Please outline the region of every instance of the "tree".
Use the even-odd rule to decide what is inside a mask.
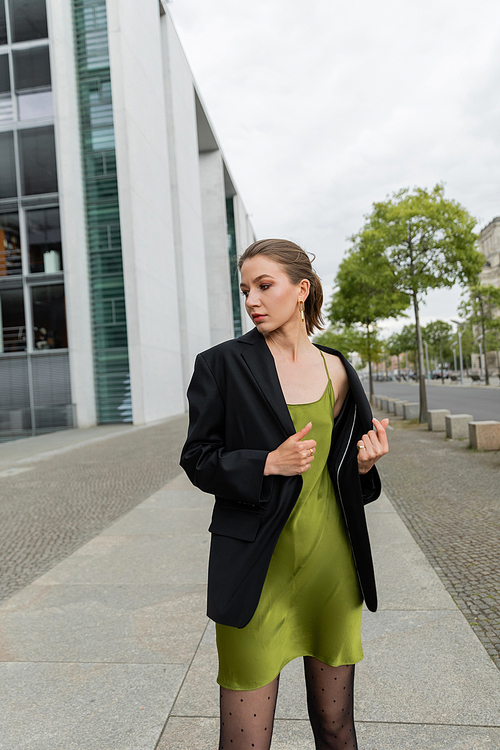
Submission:
[[[484,258],[475,247],[477,238],[474,232],[476,221],[458,202],[444,198],[444,186],[438,183],[431,192],[420,188],[400,190],[384,202],[373,203],[373,212],[366,217],[365,224],[357,236],[357,244],[367,258],[373,258],[374,264],[379,265],[381,256],[387,260],[394,274],[395,288],[410,297],[413,308],[416,330],[420,392],[420,422],[425,421],[427,408],[424,359],[419,310],[422,297],[431,289],[453,286],[457,282],[466,283],[477,276]]]
[[[330,326],[322,333],[315,337],[315,342],[340,350],[346,355],[351,352],[356,352],[361,358],[363,367],[371,361],[383,351],[384,341],[380,338],[378,330],[376,326],[372,326],[369,337],[367,338],[364,328],[358,325],[356,326]]]
[[[394,272],[388,260],[383,256],[367,259],[364,251],[355,242],[341,263],[336,278],[337,287],[332,296],[327,315],[334,328],[340,325],[356,329],[362,334],[356,349],[369,368],[369,384],[370,400],[373,395],[372,364],[373,358],[381,351],[377,334],[377,321],[384,319],[401,316],[410,303],[408,295],[395,288]]]
[[[431,322],[423,328],[423,338],[427,341],[430,346],[432,355],[438,353],[439,357],[442,383],[444,383],[444,356],[448,357],[451,353],[451,344],[452,326],[445,321],[439,320]]]
[[[400,373],[400,355],[409,351],[415,354],[416,348],[416,337],[415,326],[411,324],[403,326],[401,332],[392,334],[387,341],[387,346],[389,353],[397,356],[398,360],[398,370]],[[416,359],[414,356],[414,362]]]
[[[489,374],[487,357],[488,345],[494,345],[497,352],[497,362],[498,360],[498,337],[500,330],[500,318],[498,314],[500,310],[500,288],[490,285],[483,285],[476,283],[470,286],[464,299],[459,308],[461,313],[465,315],[473,326],[477,326],[481,332],[485,366],[485,383],[489,386]],[[493,335],[495,343],[493,344]]]

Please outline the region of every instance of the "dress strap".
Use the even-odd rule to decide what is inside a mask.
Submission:
[[[323,359],[329,383],[330,383],[331,386],[332,384],[329,372],[324,354],[323,353],[321,350],[319,350]]]

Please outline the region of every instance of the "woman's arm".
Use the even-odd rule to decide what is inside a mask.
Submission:
[[[267,501],[271,493],[273,480],[272,476],[264,477],[264,469],[269,451],[245,449],[227,451],[225,447],[225,405],[213,374],[202,355],[197,355],[194,371],[187,393],[189,404],[189,426],[187,439],[181,454],[180,464],[193,484],[205,492],[242,504],[257,506]]]

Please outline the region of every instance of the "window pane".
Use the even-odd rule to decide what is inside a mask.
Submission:
[[[26,350],[26,338],[24,306],[22,283],[21,281],[13,286],[10,283],[7,289],[4,285],[0,284],[0,327],[2,334],[0,346],[0,350],[4,352],[9,352],[22,351]]]
[[[12,41],[16,42],[42,38],[48,37],[45,0],[9,0]]]
[[[5,55],[0,55],[0,95],[11,92],[10,91],[9,62],[8,55],[4,54]]]
[[[62,262],[61,239],[59,212],[58,207],[28,211],[26,215],[29,247],[30,273],[44,272],[48,273],[62,270]]]
[[[8,198],[17,196],[17,192],[15,172],[14,145],[12,132],[4,132],[0,134],[0,198]]]
[[[10,92],[9,63],[8,56],[5,54],[0,56],[0,122],[10,121],[13,120],[12,98]],[[0,0],[0,8],[1,6],[2,0]]]
[[[53,127],[47,127],[38,129],[20,130],[18,134],[21,165],[21,174],[23,195],[30,195],[57,191],[57,183],[55,149],[54,134]]]
[[[43,87],[50,88],[51,82],[49,54],[49,50],[48,46],[44,46],[20,51],[15,51],[13,55],[15,88],[17,93],[25,89],[31,89]]]
[[[44,286],[36,286],[31,288],[32,296],[34,332],[35,349],[58,348],[67,348],[66,320],[65,313],[64,284],[55,284]]]
[[[3,0],[0,0],[0,44],[6,44],[7,42],[6,20],[4,3]]]
[[[17,213],[5,213],[0,215],[0,277],[11,275],[20,275],[22,271],[19,226],[19,219]]]
[[[53,116],[53,106],[52,91],[40,91],[32,93],[25,93],[18,95],[18,111],[20,120],[27,120],[41,118],[48,118]]]

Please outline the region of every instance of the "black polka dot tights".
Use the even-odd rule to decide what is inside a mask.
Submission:
[[[304,666],[307,694],[308,712],[317,750],[358,750],[353,715],[353,699],[354,665],[331,667],[311,657],[304,657]],[[270,750],[279,681],[279,675],[272,683],[259,689],[248,691],[237,691],[220,688],[220,712],[221,716],[219,750]]]

